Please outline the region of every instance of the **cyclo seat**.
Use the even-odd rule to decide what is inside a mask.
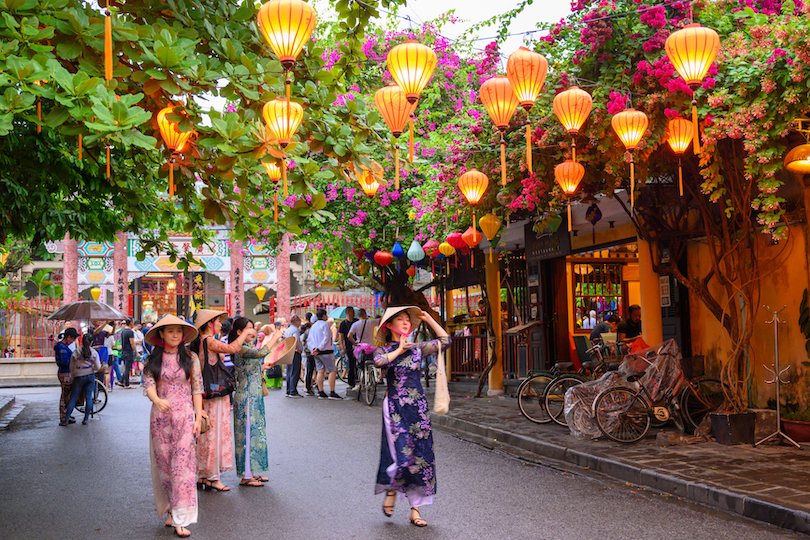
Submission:
[[[574,366],[574,362],[557,362],[559,363],[555,363],[554,367],[558,370],[563,371],[573,371]]]
[[[595,360],[593,361],[589,361],[581,363],[583,367],[588,370],[591,371],[595,370],[600,364],[600,362]]]

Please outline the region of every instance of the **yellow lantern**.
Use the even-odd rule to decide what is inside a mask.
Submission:
[[[569,233],[572,229],[572,222],[570,202],[570,197],[576,192],[585,172],[584,168],[580,163],[568,160],[555,167],[555,179],[567,197],[568,217]]]
[[[387,64],[392,77],[399,87],[405,92],[407,101],[412,104],[416,104],[420,94],[429,81],[436,66],[437,57],[434,51],[428,47],[414,40],[409,40],[392,48],[387,57]]]
[[[173,113],[175,107],[169,106],[159,111],[157,115],[157,119],[158,127],[165,144],[171,150],[172,155],[169,161],[169,190],[170,198],[174,197],[174,189],[173,170],[175,161],[175,157],[181,153],[187,142],[192,135],[194,131],[182,132],[178,129],[179,123],[169,120],[168,115]]]
[[[692,123],[685,119],[681,118],[674,118],[668,122],[667,142],[675,154],[678,155],[679,163],[679,190],[680,196],[683,196],[683,185],[682,176],[681,157],[689,147],[692,141],[694,131]]]
[[[102,292],[100,288],[96,287],[93,287],[90,291],[92,297],[94,301],[99,301]]]
[[[626,150],[631,152],[637,148],[648,126],[648,119],[646,114],[640,111],[630,108],[615,114],[611,120],[611,124],[613,128],[626,148]],[[634,207],[634,166],[632,154],[630,156],[630,169],[631,177],[630,181],[631,195],[631,211]]]
[[[545,57],[525,47],[521,47],[510,55],[507,62],[507,77],[513,88],[515,94],[518,98],[521,105],[528,113],[542,90],[548,69],[548,63]],[[531,134],[531,122],[527,113],[526,136],[526,155],[528,170],[532,173]]]
[[[381,186],[386,185],[385,181],[382,179],[383,173],[383,167],[375,161],[372,162],[370,167],[361,166],[361,173],[356,176],[363,192],[370,198],[372,199]]]
[[[693,23],[671,34],[665,42],[665,51],[673,66],[686,83],[693,91],[692,109],[694,136],[694,151],[697,156],[700,152],[699,131],[697,105],[694,93],[703,81],[719,51],[720,43],[719,35],[714,30],[703,27],[697,23]]]
[[[784,162],[785,168],[789,171],[799,173],[810,173],[810,144],[802,144],[790,150],[786,156]]]
[[[446,257],[450,258],[449,257],[455,254],[456,250],[450,243],[445,241],[440,243],[438,248],[440,253]]]
[[[479,221],[479,224],[484,234],[490,243],[490,259],[492,262],[492,242],[497,234],[502,224],[501,219],[492,213],[485,214]]]
[[[274,163],[261,162],[265,169],[270,179],[274,181],[277,181],[282,178],[283,174],[282,173],[281,168],[277,163],[273,162]],[[278,223],[278,195],[277,192],[274,196],[274,221]]]
[[[300,104],[284,99],[275,99],[266,103],[263,108],[263,114],[267,128],[271,136],[278,140],[279,144],[282,148],[286,148],[291,141],[294,134],[302,122],[303,116],[303,108]],[[288,187],[286,173],[286,159],[282,158],[281,170],[284,189],[284,196],[288,196]]]
[[[262,285],[258,285],[254,290],[258,299],[259,302],[263,302],[262,301],[267,291],[267,289]]]
[[[487,189],[489,181],[487,176],[476,169],[472,169],[459,177],[458,182],[459,189],[467,201],[471,206],[475,206],[480,201]],[[473,228],[475,228],[475,214],[473,210]]]
[[[416,102],[412,103],[408,102],[406,95],[398,85],[390,85],[377,91],[374,98],[375,104],[387,125],[395,138],[399,138],[404,130],[417,106]],[[398,143],[395,146],[395,186],[398,191],[399,188],[399,148]],[[411,161],[413,161],[413,145],[411,139]]]
[[[257,17],[259,27],[265,39],[278,57],[281,64],[289,72],[295,64],[297,58],[315,27],[317,20],[317,14],[311,6],[301,0],[271,0],[263,5],[260,9]],[[290,92],[291,80],[287,76],[287,99],[290,100]]]
[[[501,159],[502,185],[506,186],[506,166],[504,133],[518,105],[518,100],[507,77],[503,76],[496,76],[484,82],[480,89],[480,96],[483,104],[493,122],[501,134],[500,146],[501,150]]]
[[[557,118],[572,138],[572,160],[576,163],[576,137],[590,114],[592,107],[592,99],[589,93],[575,86],[562,92],[555,97],[553,101],[553,109]]]

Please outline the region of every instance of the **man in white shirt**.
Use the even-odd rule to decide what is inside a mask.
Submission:
[[[327,313],[323,308],[316,311],[317,320],[310,329],[307,344],[315,359],[316,369],[316,383],[319,391],[318,395],[319,399],[328,399],[343,400],[335,391],[336,371],[334,353],[333,334],[327,319]],[[328,376],[330,394],[324,393],[324,376]]]
[[[299,315],[292,315],[289,326],[284,333],[284,338],[296,337],[296,347],[292,362],[286,369],[286,396],[291,398],[304,397],[297,391],[297,385],[300,380],[301,360],[301,354],[303,350],[301,341],[300,330],[301,321]]]

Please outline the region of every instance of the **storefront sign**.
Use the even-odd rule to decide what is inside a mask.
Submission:
[[[660,299],[660,303],[661,307],[667,307],[671,306],[671,297],[670,280],[669,276],[659,276]]]
[[[567,231],[561,230],[555,233],[535,233],[532,228],[532,223],[527,223],[524,228],[526,244],[526,258],[527,264],[532,264],[544,260],[565,256],[571,254],[570,239]]]

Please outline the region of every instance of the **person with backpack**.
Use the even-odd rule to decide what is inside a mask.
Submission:
[[[72,381],[71,393],[65,413],[59,426],[67,426],[71,415],[80,395],[84,395],[85,401],[85,415],[82,424],[87,425],[93,409],[93,393],[95,382],[95,373],[101,369],[101,364],[98,352],[92,348],[94,338],[93,334],[87,333],[82,336],[82,346],[73,352],[70,362],[70,374]]]
[[[232,355],[241,350],[242,344],[255,338],[255,330],[245,331],[233,342],[226,345],[214,337],[221,333],[221,320],[228,315],[225,311],[199,309],[194,323],[199,335],[191,344],[190,349],[198,356],[203,379],[203,409],[208,419],[210,429],[199,436],[196,449],[198,481],[197,486],[200,490],[227,491],[231,490],[220,481],[220,473],[234,469],[233,435],[230,394],[234,389],[234,379],[223,362],[222,355],[228,354]]]

